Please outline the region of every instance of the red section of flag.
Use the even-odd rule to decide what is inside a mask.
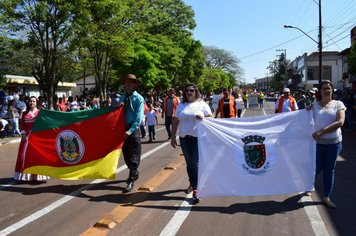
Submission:
[[[57,139],[59,133],[65,130],[69,130],[75,132],[80,138],[84,144],[84,153],[79,162],[75,163],[75,165],[79,165],[102,158],[114,150],[121,149],[124,141],[123,135],[125,131],[124,122],[124,115],[123,108],[118,108],[109,113],[63,127],[31,133],[28,139],[28,144],[25,156],[25,169],[34,166],[43,166],[62,167],[73,166],[73,164],[68,164],[61,160],[58,153],[66,150],[61,146],[57,152],[56,143],[61,141]],[[79,151],[78,147],[74,147],[77,154]]]

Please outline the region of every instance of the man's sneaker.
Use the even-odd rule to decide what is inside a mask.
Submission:
[[[199,203],[201,200],[201,198],[197,197],[197,190],[193,190],[193,199],[194,203]]]
[[[192,192],[193,190],[193,184],[191,183],[189,187],[185,190],[185,193],[188,194]]]
[[[153,136],[153,140],[156,140],[156,136],[154,134]]]

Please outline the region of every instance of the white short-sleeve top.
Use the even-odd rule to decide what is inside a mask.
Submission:
[[[328,106],[322,107],[316,102],[313,103],[313,113],[315,124],[315,130],[317,131],[329,125],[335,121],[336,119],[336,115],[337,111],[342,110],[346,110],[346,108],[344,104],[340,101],[332,100],[332,101]],[[319,144],[329,144],[338,143],[342,141],[342,139],[341,128],[338,128],[338,129],[330,133],[325,134],[318,139],[317,142]]]
[[[197,137],[197,125],[196,121],[197,121],[196,115],[203,115],[204,117],[211,113],[210,107],[204,102],[202,101],[195,101],[197,102],[187,103],[180,103],[177,107],[175,113],[175,117],[177,117],[179,121],[178,130],[179,128],[179,136],[181,137],[185,137],[186,135],[190,135],[196,137]]]

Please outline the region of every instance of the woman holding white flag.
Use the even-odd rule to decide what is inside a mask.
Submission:
[[[198,202],[201,200],[197,195],[198,171],[198,165],[199,161],[197,124],[197,119],[210,118],[214,118],[209,107],[205,102],[200,100],[200,93],[198,88],[194,83],[190,83],[186,85],[185,90],[183,94],[183,101],[177,107],[174,118],[173,123],[171,139],[171,146],[175,148],[177,144],[175,136],[178,127],[181,147],[186,161],[187,167],[187,171],[190,183],[190,185],[186,191],[187,194],[193,192],[193,198],[194,202]]]
[[[329,80],[324,80],[319,84],[318,89],[320,92],[317,97],[317,101],[307,107],[308,110],[313,109],[313,113],[315,124],[315,131],[312,135],[317,144],[316,153],[316,178],[320,172],[323,171],[323,178],[324,196],[323,201],[329,208],[336,208],[336,206],[330,199],[331,194],[334,182],[334,174],[337,158],[342,149],[342,137],[341,128],[343,125],[345,118],[345,112],[346,108],[342,102],[334,100],[334,87]],[[307,196],[311,194],[311,192],[306,192]]]

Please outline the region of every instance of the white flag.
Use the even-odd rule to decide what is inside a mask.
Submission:
[[[312,111],[302,110],[300,111],[261,116],[233,119],[205,119],[198,122],[199,173],[198,178],[198,195],[202,197],[225,196],[242,196],[263,195],[297,193],[303,191],[312,190],[315,177],[315,163],[316,143],[312,136],[314,129]]]

